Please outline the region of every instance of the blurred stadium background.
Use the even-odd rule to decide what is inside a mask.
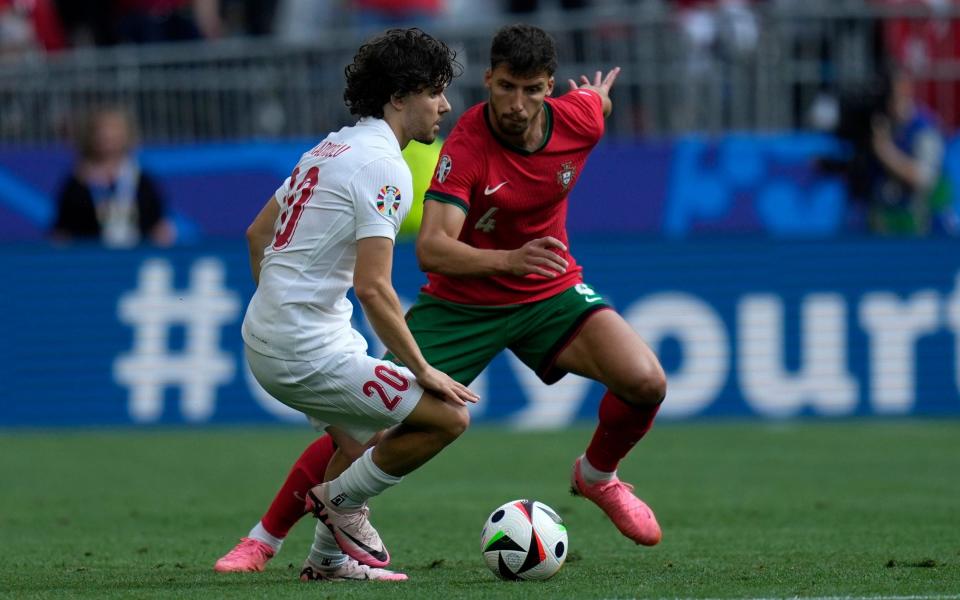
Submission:
[[[620,65],[607,131],[570,197],[571,246],[592,285],[610,299],[660,355],[670,378],[669,396],[651,436],[624,466],[625,479],[638,482],[669,533],[658,549],[626,552],[598,511],[564,496],[569,461],[588,439],[602,389],[573,375],[547,388],[511,356],[500,356],[473,385],[484,400],[474,408],[474,430],[375,508],[399,562],[415,580],[398,597],[529,597],[529,588],[507,588],[488,578],[473,539],[488,511],[513,496],[530,495],[554,505],[569,522],[577,561],[539,591],[545,597],[886,597],[957,599],[960,459],[960,262],[960,2],[951,0],[421,0],[0,0],[0,481],[0,531],[6,541],[0,591],[15,597],[242,597],[315,594],[292,583],[311,528],[299,526],[286,554],[257,579],[216,578],[209,567],[255,521],[291,461],[312,435],[301,416],[266,396],[243,362],[240,322],[252,289],[243,231],[300,156],[324,133],[352,122],[342,103],[343,70],[361,40],[391,23],[418,25],[455,46],[466,70],[450,89],[454,117],[485,96],[482,81],[491,35],[500,24],[523,21],[541,25],[558,39],[558,92],[569,78]],[[136,157],[157,182],[177,234],[173,244],[121,246],[50,239],[58,195],[76,160],[71,140],[79,115],[101,105],[126,107],[140,131]],[[863,181],[823,165],[856,162],[877,110],[877,79],[890,60],[912,73],[917,99],[937,114],[946,145],[925,231],[892,237],[870,229]],[[413,254],[414,218],[399,245],[394,279],[406,302],[424,281]],[[410,527],[410,506],[432,505],[444,497],[445,529]],[[409,159],[424,188],[439,149],[411,146]],[[343,591],[343,597],[372,597],[368,588]]]
[[[0,260],[4,271],[1,427],[296,422],[301,418],[267,397],[246,373],[238,327],[251,289],[243,230],[304,150],[325,132],[351,122],[342,102],[342,71],[361,39],[392,21],[424,26],[457,48],[466,71],[450,89],[455,115],[484,97],[482,78],[491,34],[499,24],[522,20],[540,24],[556,36],[561,54],[558,88],[570,77],[620,65],[609,129],[570,199],[570,233],[590,283],[605,293],[659,352],[672,380],[662,420],[723,416],[771,418],[960,414],[960,251],[950,230],[960,199],[960,152],[954,131],[960,119],[960,4],[946,1],[584,1],[477,3],[463,1],[389,2],[399,14],[370,12],[378,2],[213,2],[213,19],[207,2],[151,2],[196,25],[184,41],[122,35],[134,3],[0,2],[5,45],[0,64]],[[864,100],[888,57],[910,69],[919,99],[937,113],[947,141],[940,184],[942,225],[921,236],[879,236],[865,226],[865,204],[842,176],[817,168],[819,158],[850,155],[850,139],[832,134],[852,110],[872,110]],[[106,248],[96,243],[52,243],[47,240],[59,188],[74,159],[67,137],[77,113],[106,103],[126,106],[140,130],[139,161],[158,180],[178,238],[171,247]],[[476,420],[521,427],[555,428],[595,414],[599,387],[571,376],[553,388],[543,387],[511,358],[503,355],[475,384],[487,400],[477,408]],[[409,237],[400,245],[395,278],[403,297],[412,299],[421,283]],[[414,160],[421,173],[430,174],[436,149]]]

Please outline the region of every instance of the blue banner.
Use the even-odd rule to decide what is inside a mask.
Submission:
[[[660,418],[677,419],[723,416],[772,418],[889,415],[960,415],[960,253],[952,240],[777,242],[750,240],[657,242],[610,238],[575,237],[571,248],[585,268],[587,282],[614,302],[620,312],[658,353],[669,375],[669,393]],[[4,280],[0,316],[4,341],[0,363],[0,426],[60,426],[302,422],[301,416],[266,395],[249,374],[243,360],[240,321],[253,288],[242,239],[164,250],[107,250],[94,246],[53,247],[34,244],[4,244],[0,259]],[[594,417],[602,387],[573,375],[548,388],[510,354],[501,355],[472,386],[483,396],[473,419],[530,428],[560,427],[578,419]],[[410,245],[398,246],[394,281],[406,302],[414,298],[423,280]],[[358,309],[356,326],[370,335]],[[371,337],[371,352],[383,349]]]

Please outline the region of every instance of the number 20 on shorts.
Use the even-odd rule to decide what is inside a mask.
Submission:
[[[380,381],[371,380],[364,383],[362,389],[365,395],[372,397],[376,393],[380,398],[387,409],[393,411],[401,399],[401,396],[395,394],[391,399],[383,384],[384,384],[400,392],[406,391],[409,387],[409,381],[402,375],[396,371],[384,365],[378,365],[374,370],[374,374]]]

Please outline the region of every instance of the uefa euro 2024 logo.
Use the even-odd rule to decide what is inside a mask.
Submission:
[[[399,210],[401,199],[401,194],[397,187],[390,185],[386,185],[381,188],[377,197],[376,205],[379,212],[387,216],[393,216]]]

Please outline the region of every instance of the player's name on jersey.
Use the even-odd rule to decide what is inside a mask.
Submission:
[[[339,144],[328,141],[324,141],[313,148],[308,152],[312,156],[323,158],[328,157],[330,158],[338,156],[350,149],[350,145],[346,144]]]

